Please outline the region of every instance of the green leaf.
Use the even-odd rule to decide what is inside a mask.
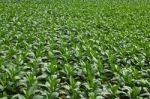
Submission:
[[[0,91],[3,91],[4,90],[4,86],[0,85]]]
[[[34,95],[32,99],[44,99],[44,96],[38,95]]]
[[[14,95],[11,99],[17,99],[15,98],[20,99],[25,99],[25,97],[23,95],[18,94]]]
[[[59,93],[57,92],[52,92],[50,97],[52,98],[50,99],[57,99],[59,95]]]
[[[7,97],[3,97],[1,98],[0,99],[9,99]]]

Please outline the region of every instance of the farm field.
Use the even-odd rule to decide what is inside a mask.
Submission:
[[[150,99],[150,0],[73,0],[0,0],[0,99]]]

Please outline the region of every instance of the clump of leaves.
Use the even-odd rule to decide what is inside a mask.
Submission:
[[[150,71],[149,67],[150,63],[150,43],[149,45],[150,38],[149,31],[150,33],[149,15],[150,17],[149,8],[149,0],[144,0],[140,1],[136,0],[131,1],[125,0],[121,2],[117,0],[113,1],[107,0],[102,1],[98,0],[93,1],[89,0],[33,0],[1,0],[0,7],[0,62],[0,97],[8,99],[10,98],[14,99],[17,98],[22,99],[27,98],[44,99],[46,98],[59,99],[57,98],[66,99],[74,98],[73,99],[81,98],[85,99],[122,98],[150,98],[150,86],[149,81]]]

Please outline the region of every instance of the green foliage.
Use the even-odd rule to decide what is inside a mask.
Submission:
[[[150,11],[150,2],[147,0],[76,0],[0,0],[0,99],[114,99],[118,98],[121,99],[143,99],[141,98],[150,99],[150,29],[150,25],[149,21]]]

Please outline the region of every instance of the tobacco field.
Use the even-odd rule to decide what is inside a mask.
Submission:
[[[0,0],[0,99],[150,99],[150,0]]]

